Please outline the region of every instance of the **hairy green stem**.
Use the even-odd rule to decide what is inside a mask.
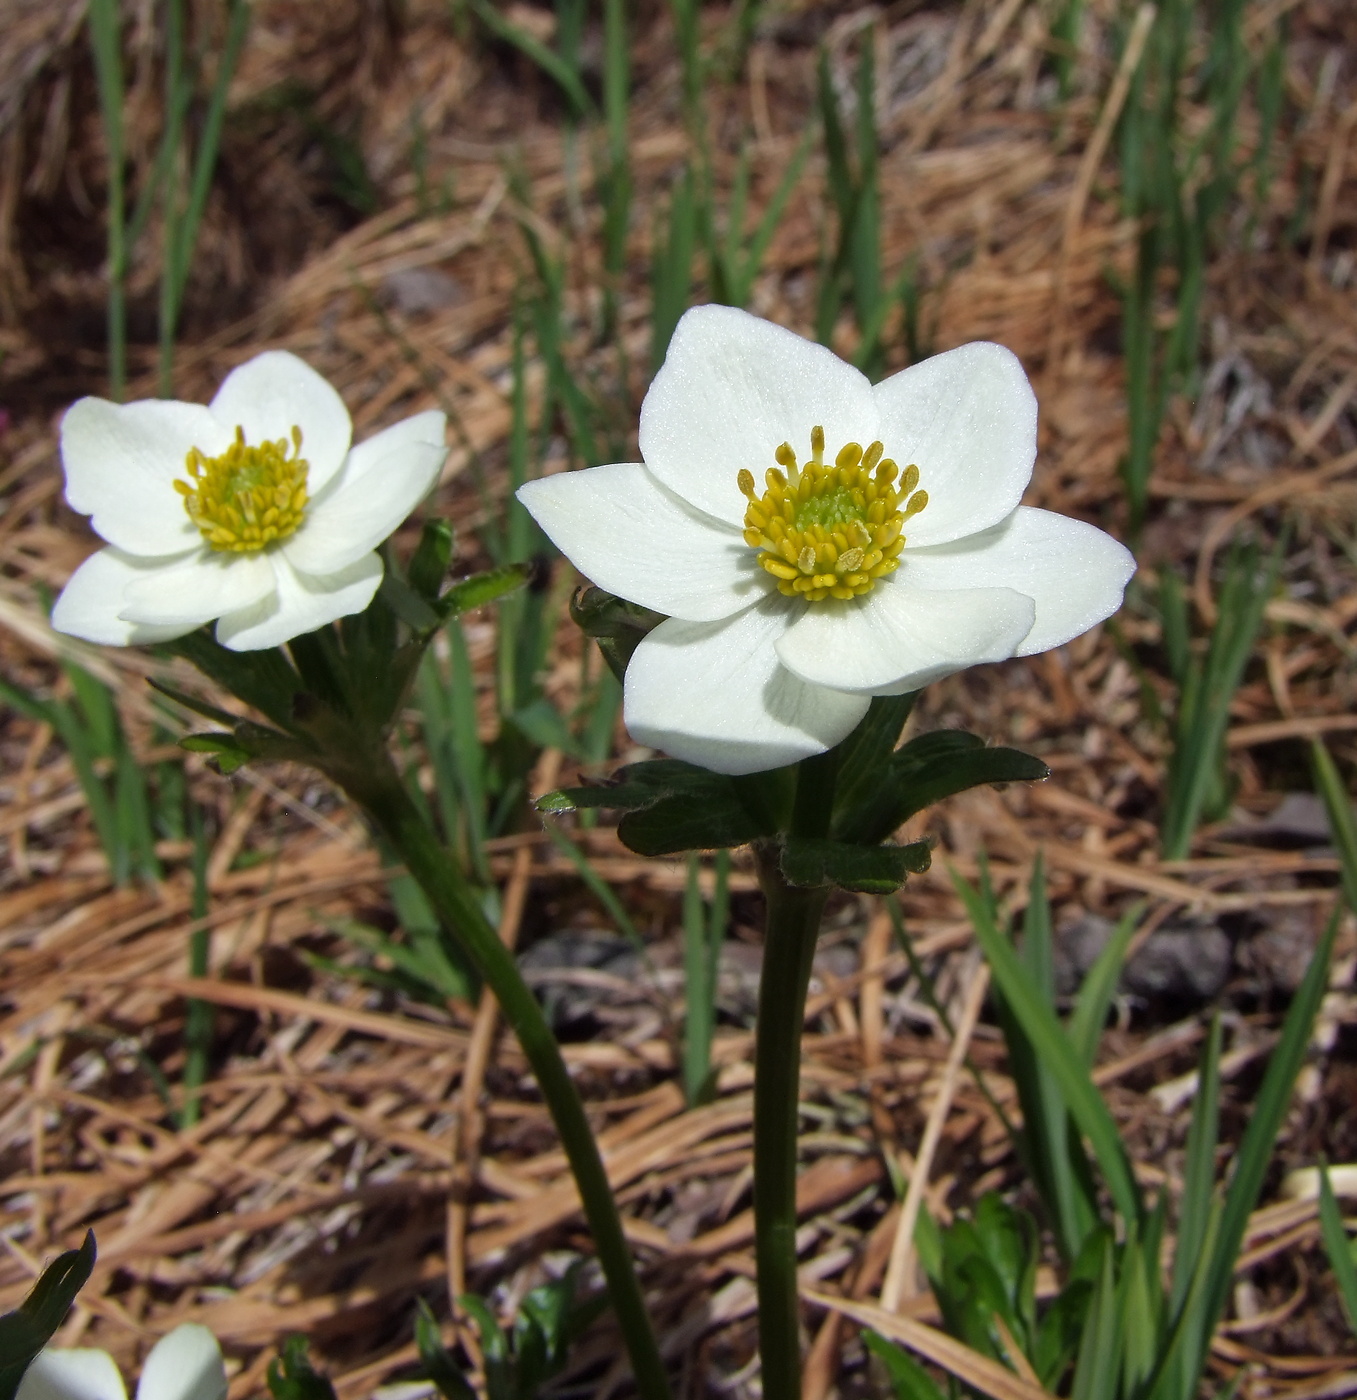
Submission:
[[[798,1284],[796,1266],[796,1173],[800,1052],[806,997],[826,889],[792,887],[781,872],[778,847],[770,843],[756,849],[760,879],[767,903],[764,952],[760,984],[755,1058],[753,1194],[763,1400],[799,1400],[801,1387]],[[833,751],[800,764],[791,827],[795,835],[822,836],[828,831],[838,756]]]
[[[387,754],[372,754],[372,771],[335,775],[394,847],[446,926],[454,933],[490,988],[532,1067],[570,1163],[612,1301],[627,1345],[639,1393],[647,1400],[670,1400],[668,1380],[606,1173],[582,1103],[539,1004],[522,977],[514,959],[484,915],[473,892],[408,795]]]

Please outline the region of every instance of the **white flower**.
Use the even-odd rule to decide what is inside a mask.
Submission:
[[[937,356],[874,385],[830,351],[741,311],[708,305],[685,314],[641,409],[640,445],[645,464],[616,464],[530,481],[517,494],[551,539],[588,579],[608,591],[669,616],[636,648],[625,677],[624,718],[636,740],[719,772],[738,774],[781,766],[830,748],[853,731],[874,695],[902,694],[970,665],[1040,652],[1068,641],[1116,611],[1135,565],[1127,549],[1091,525],[1019,504],[1036,455],[1037,403],[1017,358],[1003,346],[976,342]]]
[[[425,411],[350,449],[352,424],[342,400],[325,379],[289,352],[264,352],[230,373],[209,406],[153,400],[120,405],[96,398],[80,399],[64,416],[60,433],[68,501],[108,544],[75,571],[51,615],[54,628],[101,644],[123,645],[171,640],[217,618],[216,640],[238,651],[272,647],[367,606],[382,579],[382,562],[374,551],[430,489],[446,456],[443,413]]]
[[[225,1400],[227,1381],[219,1344],[208,1327],[186,1322],[163,1337],[147,1356],[136,1392],[136,1400]],[[107,1352],[95,1349],[46,1349],[32,1362],[19,1385],[16,1400],[127,1400],[127,1391],[116,1365]]]

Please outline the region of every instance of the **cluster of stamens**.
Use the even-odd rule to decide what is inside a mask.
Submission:
[[[256,552],[293,534],[301,525],[307,500],[308,462],[300,456],[302,433],[296,426],[291,431],[292,458],[287,456],[287,439],[246,446],[242,429],[238,427],[234,443],[218,457],[208,457],[196,448],[190,449],[185,460],[189,481],[174,480],[173,485],[183,498],[186,511],[212,549],[228,552]]]
[[[883,459],[883,443],[874,440],[865,450],[857,443],[849,443],[839,450],[832,466],[824,461],[825,438],[822,426],[811,431],[812,459],[800,466],[791,445],[784,443],[775,454],[779,466],[766,470],[766,492],[757,496],[752,472],[742,468],[736,480],[749,502],[744,519],[744,542],[759,550],[758,563],[777,579],[780,593],[814,602],[828,597],[847,599],[869,592],[878,580],[896,569],[905,543],[904,522],[927,506],[927,492],[918,490],[919,468],[911,464],[901,473],[893,459]]]

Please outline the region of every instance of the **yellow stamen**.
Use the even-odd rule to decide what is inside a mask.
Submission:
[[[825,463],[825,436],[822,426],[811,429],[811,458],[801,465],[790,443],[781,444],[774,455],[779,466],[765,470],[766,492],[756,497],[752,472],[742,468],[736,481],[749,502],[745,513],[743,537],[747,545],[760,551],[757,562],[777,579],[780,593],[816,602],[828,597],[848,599],[868,593],[878,580],[898,568],[905,541],[903,522],[927,507],[928,493],[918,490],[919,468],[911,463],[902,472],[894,461],[884,457],[884,445],[876,440],[865,448],[853,441],[840,448],[831,466]]]
[[[235,440],[219,457],[208,457],[195,447],[185,457],[189,481],[174,480],[174,488],[183,497],[186,511],[212,549],[223,552],[258,552],[276,541],[288,538],[300,527],[308,500],[307,483],[309,464],[301,455],[302,433],[297,426],[291,432],[292,457],[287,457],[288,441],[284,439],[246,446],[243,429],[237,426]]]

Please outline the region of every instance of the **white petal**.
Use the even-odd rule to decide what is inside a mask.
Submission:
[[[18,1387],[16,1400],[126,1400],[126,1389],[117,1367],[107,1352],[95,1349],[48,1349],[43,1350],[27,1369]]]
[[[406,419],[352,449],[342,470],[323,494],[308,506],[303,526],[280,547],[294,568],[309,574],[331,574],[346,567],[387,538],[433,487],[447,454],[444,413],[431,411]]]
[[[921,471],[920,485],[928,494],[928,507],[908,523],[906,531],[910,546],[946,543],[998,523],[1015,509],[1029,480],[1036,452],[1037,402],[1020,362],[1008,349],[992,343],[975,342],[931,358],[885,380],[874,388],[885,452],[903,468],[914,462]]]
[[[261,603],[221,617],[216,626],[216,638],[222,645],[237,651],[257,650],[280,645],[296,636],[367,608],[381,581],[383,568],[380,556],[371,552],[336,574],[325,576],[302,575],[293,569],[282,555],[268,556],[274,568],[277,587],[276,593]]]
[[[731,524],[740,524],[747,504],[735,481],[742,467],[751,471],[760,489],[777,447],[788,441],[801,461],[809,455],[811,428],[824,427],[830,457],[848,440],[867,444],[878,432],[872,386],[860,372],[838,359],[831,351],[774,324],[727,306],[703,306],[688,311],[677,324],[665,361],[644,399],[640,421],[640,450],[647,466],[661,482],[693,505]]]
[[[886,580],[862,597],[847,601],[828,599],[810,606],[776,646],[785,667],[810,683],[866,694],[902,694],[970,666],[1011,657],[1030,630],[1036,612],[1033,600],[1009,588],[966,588],[939,592],[913,588],[905,581]]]
[[[1015,654],[1030,655],[1065,643],[1111,615],[1120,607],[1124,590],[1137,565],[1129,551],[1112,537],[1092,525],[1048,511],[1020,506],[1007,520],[990,529],[948,545],[917,549],[911,546],[904,551],[901,581],[914,588],[945,589],[972,587],[1007,587],[1035,599],[1035,623]]]
[[[265,553],[227,553],[203,548],[188,557],[153,571],[143,571],[125,586],[120,617],[133,623],[175,628],[177,634],[267,599],[275,590],[275,572]]]
[[[516,494],[544,531],[585,577],[609,592],[668,615],[694,621],[711,621],[737,613],[768,592],[772,582],[736,529],[692,508],[661,484],[640,464],[613,464],[541,478],[524,484]]]
[[[177,402],[141,401],[120,406],[94,397],[75,402],[61,420],[61,450],[66,479],[65,497],[74,510],[92,516],[92,527],[104,540],[132,554],[158,556],[183,551],[202,539],[185,511],[184,499],[172,486],[176,478],[187,480],[186,455],[194,447],[211,456],[227,448],[231,437],[205,406]]]
[[[211,414],[233,434],[237,425],[243,428],[246,442],[253,446],[267,440],[289,440],[294,426],[302,431],[301,455],[309,462],[308,491],[314,497],[343,464],[351,439],[351,420],[342,399],[328,381],[295,355],[282,351],[268,351],[257,356],[230,372],[210,404]]]
[[[136,1392],[136,1400],[225,1400],[227,1383],[220,1346],[210,1329],[198,1324],[184,1323],[160,1339],[147,1357]]]
[[[866,713],[869,699],[805,684],[779,665],[773,646],[801,605],[775,596],[724,621],[699,623],[670,618],[652,631],[637,648],[626,671],[623,720],[635,740],[717,772],[741,774],[779,767],[826,750],[847,736]]]
[[[168,559],[144,560],[129,556],[113,548],[106,548],[91,556],[76,571],[57,600],[51,615],[51,624],[57,631],[103,645],[146,645],[172,639],[192,630],[193,625],[150,625],[132,622],[120,616],[127,588],[155,577],[181,561],[184,556]]]

